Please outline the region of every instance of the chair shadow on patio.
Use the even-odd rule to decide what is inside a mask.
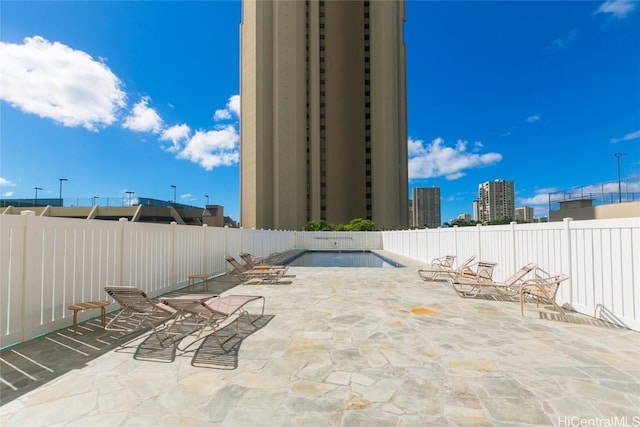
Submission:
[[[564,310],[567,321],[565,321],[559,313],[555,312],[551,306],[549,306],[547,311],[539,310],[539,317],[540,319],[564,322],[568,323],[601,327],[620,329],[630,329],[625,326],[616,324],[603,319],[599,319],[577,313],[572,311]]]
[[[558,312],[554,311],[554,307],[549,304],[544,304],[539,307],[545,310],[538,310],[539,318],[545,320],[556,321],[576,324],[589,325],[600,327],[623,329],[630,329],[618,319],[612,316],[607,317],[601,310],[598,314],[602,318],[596,318],[585,315],[563,308],[564,313],[566,317],[566,322]],[[474,299],[478,300],[512,302],[519,303],[519,296],[514,296],[495,293],[487,293],[485,294],[479,294]]]
[[[171,346],[162,348],[157,340],[151,335],[138,345],[134,355],[135,360],[169,363],[174,361],[176,356],[181,357],[188,354],[194,353],[191,364],[195,367],[236,370],[238,363],[238,353],[243,340],[264,327],[276,316],[273,315],[261,315],[251,322],[243,315],[217,331],[217,335],[222,346],[221,346],[213,333],[190,343],[185,346],[183,342],[194,338],[187,335],[182,341],[176,342]],[[199,342],[202,343],[194,351],[189,348]],[[182,343],[183,351],[178,350],[178,345]]]

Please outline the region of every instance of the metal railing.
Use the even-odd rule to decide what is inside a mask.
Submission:
[[[640,201],[640,176],[632,176],[619,181],[610,181],[602,183],[572,188],[548,194],[549,200],[549,210],[559,210],[561,203],[576,201],[587,201],[593,206],[606,205],[610,204]]]

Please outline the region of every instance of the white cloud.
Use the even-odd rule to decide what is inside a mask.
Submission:
[[[215,121],[226,120],[231,119],[231,113],[226,109],[222,109],[220,110],[216,110],[214,114],[214,119]]]
[[[15,184],[9,180],[6,179],[2,177],[0,177],[0,186],[15,186]]]
[[[560,37],[554,40],[551,45],[554,48],[559,49],[563,49],[570,45],[571,44],[578,38],[578,34],[579,34],[577,29],[572,29],[568,35],[564,37]]]
[[[75,50],[59,42],[51,42],[40,36],[26,37],[23,44],[17,44],[0,42],[0,98],[25,112],[47,118],[69,127],[82,127],[94,131],[103,126],[112,124],[116,119],[117,111],[125,105],[126,94],[121,90],[122,83],[105,64],[96,60],[83,51]]]
[[[214,114],[214,120],[216,121],[227,120],[232,119],[233,116],[240,117],[240,95],[232,95],[229,99],[225,108],[223,109],[216,110]]]
[[[12,197],[14,195],[14,191],[7,191],[2,194],[3,197]]]
[[[192,201],[196,199],[197,198],[190,193],[186,193],[179,196],[182,201]]]
[[[526,198],[518,198],[519,206],[528,206],[543,205],[548,206],[549,200],[549,194],[554,192],[552,191],[542,190],[538,190],[534,196]]]
[[[164,148],[165,151],[172,152],[178,152],[182,147],[182,142],[187,140],[189,136],[191,131],[188,125],[184,124],[179,125],[175,125],[168,128],[164,129],[160,137],[160,140],[164,140],[171,141],[172,145],[170,147]]]
[[[535,122],[540,120],[540,115],[536,114],[535,114],[526,118],[526,122],[530,123]]]
[[[595,15],[601,13],[610,14],[615,17],[621,19],[625,18],[627,15],[635,9],[635,2],[628,0],[608,0],[600,5],[594,14]]]
[[[240,117],[240,96],[238,95],[234,95],[229,98],[229,101],[227,107],[228,109],[233,112],[236,116]]]
[[[610,139],[611,143],[616,143],[624,141],[628,141],[640,138],[640,130],[633,132],[627,134],[620,138],[614,138]]]
[[[239,153],[238,149],[239,141],[239,134],[235,127],[228,125],[209,131],[197,131],[188,141],[177,157],[183,159],[187,159],[198,164],[207,170],[211,170],[215,167],[222,166],[229,166],[238,163],[239,159]]]
[[[163,126],[163,121],[156,111],[148,106],[151,98],[144,96],[139,102],[135,104],[129,116],[125,120],[122,127],[133,131],[144,132],[161,133]]]
[[[443,139],[438,137],[429,144],[424,145],[423,141],[409,139],[408,143],[409,161],[409,179],[421,179],[438,177],[443,176],[447,179],[454,180],[459,178],[465,175],[464,170],[488,166],[497,163],[502,160],[502,155],[498,153],[492,153],[480,154],[467,152],[467,141],[458,140],[454,147],[445,146]],[[477,148],[482,145],[477,143],[473,146]]]
[[[557,188],[550,187],[552,188],[540,188],[535,190],[534,196],[530,197],[518,197],[516,207],[526,206],[534,208],[534,216],[539,217],[548,216],[550,193],[551,195],[551,202],[557,201],[557,198],[563,194],[557,192]]]

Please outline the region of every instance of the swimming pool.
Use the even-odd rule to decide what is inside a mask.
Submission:
[[[398,263],[373,252],[372,251],[305,251],[284,263],[289,266],[308,267],[361,267],[384,268],[393,268],[404,267]]]

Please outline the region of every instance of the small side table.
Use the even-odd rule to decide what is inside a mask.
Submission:
[[[193,275],[189,275],[188,278],[188,287],[190,291],[195,289],[196,282],[199,278],[200,279],[202,283],[204,291],[208,291],[208,281],[209,275],[207,274],[197,274]]]
[[[103,329],[106,323],[106,308],[110,303],[107,301],[89,301],[70,305],[68,308],[73,311],[73,325],[74,335],[77,335],[77,318],[78,312],[90,309],[101,308],[101,319]]]

